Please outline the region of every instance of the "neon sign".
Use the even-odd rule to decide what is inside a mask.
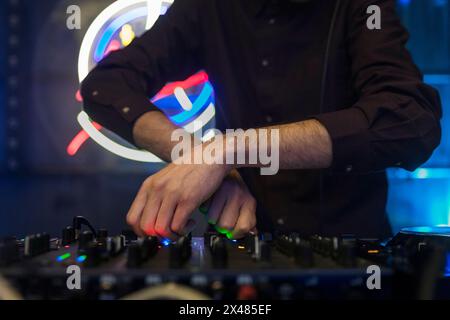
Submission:
[[[87,30],[80,49],[78,64],[78,75],[80,83],[94,66],[104,57],[111,52],[127,46],[132,42],[134,38],[152,27],[160,15],[165,13],[174,0],[118,0],[102,11]],[[185,80],[167,84],[151,101],[166,114],[171,121],[191,133],[206,129],[203,126],[213,126],[215,113],[214,91],[206,73],[200,72]],[[102,126],[91,121],[86,113],[82,110],[76,118],[82,129],[74,138],[67,147],[67,153],[72,156],[76,154],[85,141],[90,138],[107,150],[123,158],[143,162],[162,162],[158,157],[149,152],[130,147],[105,135]],[[202,139],[206,140],[210,138],[210,131],[206,131]],[[82,99],[78,91],[76,95],[77,100],[81,102]],[[199,128],[194,122],[203,124]]]

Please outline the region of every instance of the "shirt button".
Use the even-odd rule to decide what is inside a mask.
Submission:
[[[353,170],[353,166],[352,165],[348,165],[345,169],[346,172],[349,173]]]
[[[123,109],[122,107],[122,112],[126,114],[130,111],[130,108],[128,107],[124,107]]]
[[[96,96],[100,93],[97,91],[93,91],[92,94],[92,96]]]
[[[275,18],[271,18],[269,21],[269,24],[273,25],[274,23],[275,25],[276,19]]]
[[[272,123],[273,119],[271,116],[267,115],[266,117],[266,121],[269,123]]]
[[[263,67],[267,67],[269,65],[269,61],[267,59],[263,59],[261,62],[261,64]]]

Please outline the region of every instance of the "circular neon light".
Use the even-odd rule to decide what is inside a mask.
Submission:
[[[118,0],[101,12],[88,29],[82,42],[78,62],[78,75],[80,84],[90,71],[91,65],[101,60],[112,49],[118,49],[118,41],[112,39],[121,30],[126,33],[128,44],[130,37],[134,37],[134,33],[128,24],[137,19],[147,18],[145,26],[147,30],[152,27],[160,15],[172,4],[174,0]],[[179,112],[168,115],[172,122],[184,128],[191,133],[204,128],[194,125],[194,121],[205,125],[213,120],[215,115],[214,95],[212,87],[205,73],[201,72],[184,81],[170,84],[163,88],[152,100],[155,104],[163,103],[165,99],[180,106]],[[101,132],[101,126],[91,121],[85,112],[80,112],[77,118],[78,122],[86,134],[105,149],[117,155],[127,159],[143,162],[161,162],[162,160],[149,152],[128,147],[114,141]],[[86,139],[86,135],[79,134],[70,146],[72,155]],[[185,91],[191,87],[203,85],[198,96],[190,97]],[[211,138],[211,131],[203,137],[203,141]]]

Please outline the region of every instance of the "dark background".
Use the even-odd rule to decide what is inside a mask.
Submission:
[[[80,128],[75,118],[81,107],[74,97],[78,87],[77,62],[80,45],[85,32],[95,17],[113,1],[101,0],[47,0],[43,1],[21,0],[3,0],[0,4],[0,235],[13,234],[21,236],[28,233],[46,231],[55,235],[76,215],[85,215],[97,226],[107,227],[115,233],[124,228],[124,216],[142,180],[160,167],[155,165],[141,164],[122,159],[109,153],[90,140],[80,150],[74,158],[65,153],[67,145]],[[406,226],[450,224],[450,15],[449,0],[398,0],[399,14],[411,33],[411,39],[408,45],[417,63],[425,75],[425,80],[440,91],[444,109],[442,145],[424,167],[412,173],[401,170],[389,170],[390,184],[388,211],[394,230]],[[82,9],[82,29],[73,31],[66,29],[66,8],[74,3]]]

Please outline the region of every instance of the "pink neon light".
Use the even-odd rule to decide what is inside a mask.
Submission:
[[[183,81],[174,82],[170,83],[163,87],[159,93],[151,101],[156,101],[164,98],[173,94],[175,88],[180,87],[184,89],[187,89],[194,86],[202,84],[208,81],[208,76],[204,70],[194,75]],[[89,139],[89,135],[83,130],[75,136],[66,149],[67,153],[71,156],[74,156],[85,142]],[[81,103],[83,100],[79,90],[76,93],[76,100]],[[120,45],[117,40],[113,40],[108,48],[108,49],[115,50],[115,44],[113,47],[113,42],[115,41]],[[102,128],[99,124],[93,123],[95,127],[99,130]]]
[[[83,102],[83,99],[81,95],[80,90],[77,90],[75,97],[78,102]]]
[[[66,149],[68,155],[73,156],[77,153],[80,148],[84,143],[86,141],[89,139],[89,135],[83,130],[82,130],[73,138]],[[94,122],[93,124],[96,129],[99,130],[103,127],[97,123]]]
[[[116,40],[112,40],[106,50],[104,56],[105,56],[112,52],[120,49],[121,47],[121,46],[120,42]]]
[[[194,75],[183,81],[174,82],[170,83],[163,87],[161,91],[151,100],[156,101],[173,94],[175,88],[180,87],[184,89],[187,89],[194,86],[202,84],[208,81],[208,75],[203,71],[200,72]]]

